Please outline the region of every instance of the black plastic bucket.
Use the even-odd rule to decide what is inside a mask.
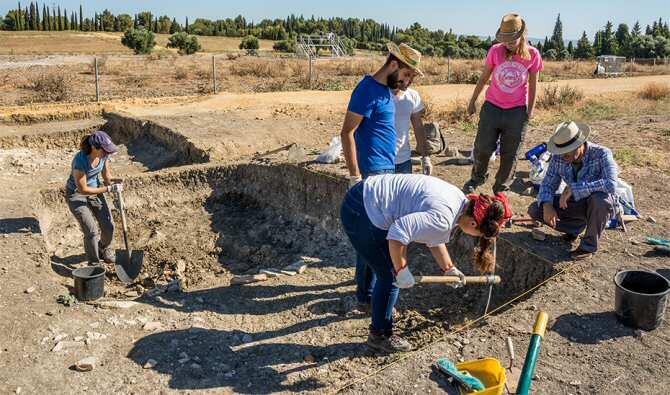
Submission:
[[[670,282],[664,277],[656,273],[642,270],[627,270],[618,272],[614,277],[615,288],[615,311],[617,317],[624,325],[642,329],[647,331],[655,329],[663,322],[668,296],[670,292]]]
[[[75,295],[78,300],[83,301],[88,301],[97,299],[103,296],[104,294],[105,268],[98,266],[89,266],[86,267],[75,269],[72,273],[74,280]]]

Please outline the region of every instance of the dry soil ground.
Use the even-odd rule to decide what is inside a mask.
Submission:
[[[369,352],[363,346],[369,318],[348,314],[353,290],[351,248],[336,234],[322,234],[318,217],[281,215],[282,211],[258,203],[263,197],[230,192],[268,183],[267,196],[287,196],[284,205],[307,206],[337,199],[344,189],[317,190],[296,200],[294,191],[310,184],[301,171],[344,175],[343,165],[320,165],[309,162],[338,131],[348,94],[341,92],[304,92],[246,95],[224,94],[199,100],[159,104],[106,103],[106,107],[169,129],[171,138],[195,152],[205,152],[212,163],[175,167],[179,145],[163,146],[150,136],[127,140],[113,164],[116,173],[127,178],[131,240],[146,251],[146,269],[138,284],[124,288],[111,273],[107,280],[108,300],[137,300],[131,308],[106,309],[81,303],[69,308],[55,302],[58,295],[69,293],[71,282],[67,270],[82,265],[80,233],[56,191],[62,185],[79,136],[104,122],[89,108],[54,106],[39,110],[39,119],[67,119],[70,112],[82,120],[20,124],[6,123],[0,127],[0,198],[0,392],[43,393],[122,393],[192,391],[259,393],[274,392],[430,393],[446,390],[446,383],[430,369],[437,357],[472,359],[489,355],[505,361],[505,337],[513,337],[519,355],[523,355],[536,310],[546,310],[551,317],[533,387],[540,394],[615,393],[655,393],[670,386],[667,375],[670,328],[667,324],[652,332],[636,332],[619,324],[613,316],[613,274],[623,266],[667,271],[670,261],[642,243],[646,235],[669,236],[670,211],[657,202],[670,192],[670,174],[665,154],[670,147],[670,101],[639,101],[635,92],[650,79],[571,81],[589,96],[569,109],[538,111],[525,144],[526,148],[548,137],[557,118],[575,115],[592,123],[595,141],[613,148],[625,180],[632,184],[643,220],[629,225],[629,232],[607,231],[601,252],[589,261],[576,264],[568,260],[567,247],[552,231],[544,244],[531,239],[529,229],[514,226],[503,238],[538,256],[526,263],[529,273],[547,261],[557,277],[478,324],[465,327],[484,313],[483,289],[445,290],[439,287],[418,287],[401,295],[397,328],[422,350],[411,354],[386,356]],[[423,94],[432,98],[433,114],[447,129],[449,145],[466,150],[473,144],[472,123],[441,118],[472,86],[422,87]],[[311,264],[305,273],[242,287],[228,286],[232,275],[285,265],[302,256]],[[469,166],[457,166],[452,158],[437,156],[435,175],[459,185],[468,177]],[[524,194],[528,164],[521,162],[511,201],[519,213],[533,200]],[[287,166],[287,146],[295,142],[305,148],[305,162]],[[85,356],[95,356],[99,363],[91,373],[75,372],[70,366]],[[435,273],[435,266],[421,249],[415,252],[417,272]],[[251,164],[250,170],[214,182],[215,178],[230,171],[220,163]],[[29,119],[33,108],[3,109],[3,119]],[[254,178],[253,165],[269,170],[269,178]],[[163,288],[178,278],[181,290]]]

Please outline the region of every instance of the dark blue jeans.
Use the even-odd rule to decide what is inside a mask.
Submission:
[[[359,256],[363,258],[367,266],[374,275],[375,279],[371,297],[372,315],[371,331],[391,335],[393,327],[393,308],[397,300],[399,289],[394,285],[395,275],[386,237],[388,231],[380,229],[373,225],[366,212],[363,201],[363,183],[358,183],[347,192],[341,208],[341,219],[343,227],[351,243]]]
[[[357,286],[356,295],[358,302],[362,304],[369,304],[372,296],[372,293],[375,282],[375,274],[367,265],[364,258],[359,254],[357,254],[355,277]],[[412,174],[412,165],[411,160],[395,165],[395,174]],[[386,170],[362,175],[364,179],[370,176],[384,174],[389,174],[394,173],[390,170]]]

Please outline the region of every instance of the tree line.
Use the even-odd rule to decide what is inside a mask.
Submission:
[[[172,34],[180,32],[205,36],[252,37],[276,41],[275,50],[294,51],[297,37],[302,34],[314,34],[332,32],[340,36],[346,49],[351,53],[354,48],[383,51],[387,41],[405,42],[429,56],[445,56],[461,58],[482,58],[494,42],[491,37],[485,38],[473,35],[456,35],[452,31],[430,30],[416,22],[404,30],[370,19],[348,18],[320,18],[291,15],[283,19],[264,19],[257,23],[247,21],[243,16],[214,20],[198,18],[190,23],[186,17],[183,24],[166,15],[158,16],[147,10],[133,15],[125,14],[115,15],[106,9],[101,12],[94,12],[93,17],[84,17],[82,6],[70,12],[58,6],[48,6],[44,3],[31,2],[23,7],[19,1],[17,8],[9,11],[0,23],[0,29],[20,31],[28,30],[59,31],[67,30],[87,31],[125,32],[131,29],[142,29],[157,33]],[[638,21],[631,28],[623,22],[616,29],[610,20],[590,41],[585,31],[575,45],[572,41],[566,43],[563,38],[563,24],[558,14],[552,36],[533,44],[548,60],[589,59],[601,55],[619,55],[628,57],[653,58],[670,56],[670,31],[667,23],[660,19],[647,26],[643,31]]]
[[[552,36],[545,38],[544,42],[540,41],[534,44],[544,57],[551,60],[578,59],[591,59],[597,56],[606,55],[614,55],[639,58],[662,58],[670,56],[670,30],[667,23],[661,17],[651,25],[647,25],[643,33],[639,20],[631,28],[625,23],[620,23],[615,31],[613,22],[608,21],[603,28],[596,32],[591,42],[585,30],[575,46],[571,40],[566,46],[563,37],[563,26],[559,14],[556,20]]]

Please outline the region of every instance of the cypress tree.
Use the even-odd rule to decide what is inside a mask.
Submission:
[[[24,30],[29,30],[31,29],[29,21],[29,10],[27,6],[26,5],[23,15],[23,22]]]
[[[560,19],[560,14],[558,14],[555,24],[554,30],[551,39],[553,46],[553,48],[560,52],[565,48],[563,38],[562,27],[562,23]]]
[[[81,4],[80,3],[79,16],[79,30],[83,30],[83,9]]]
[[[581,38],[577,41],[577,46],[574,52],[574,57],[578,59],[589,59],[593,57],[593,49],[589,41],[585,31],[584,31]]]
[[[97,12],[94,13],[93,26],[93,31],[97,31],[98,29],[98,24],[97,26],[98,20],[98,16]]]
[[[45,4],[43,4],[42,13],[42,30],[45,31],[49,30],[48,27],[48,13]]]
[[[20,1],[19,0],[17,9],[15,19],[16,17],[16,29],[19,31],[24,30],[23,22],[22,9]]]
[[[35,24],[35,20],[34,15],[35,17],[35,10],[34,5],[31,1],[30,5],[29,22],[29,26],[30,30],[36,30]]]
[[[189,28],[188,17],[186,17],[185,25],[185,29],[186,33],[190,33]]]
[[[70,30],[69,18],[68,17],[67,9],[64,9],[63,16],[63,30]]]
[[[63,29],[62,21],[61,12],[60,6],[58,6],[57,21],[57,29],[58,31],[62,31]]]
[[[56,11],[57,10],[53,9],[51,10],[52,14],[50,18],[50,29],[53,31],[55,31],[57,27],[56,24]]]
[[[176,33],[178,28],[177,25],[176,20],[177,19],[173,18],[172,23],[170,26],[169,33],[172,34]]]
[[[631,34],[634,37],[641,35],[641,27],[639,21],[636,21],[632,29]]]
[[[39,7],[37,1],[35,4],[35,30],[41,30],[42,28],[41,24]]]

